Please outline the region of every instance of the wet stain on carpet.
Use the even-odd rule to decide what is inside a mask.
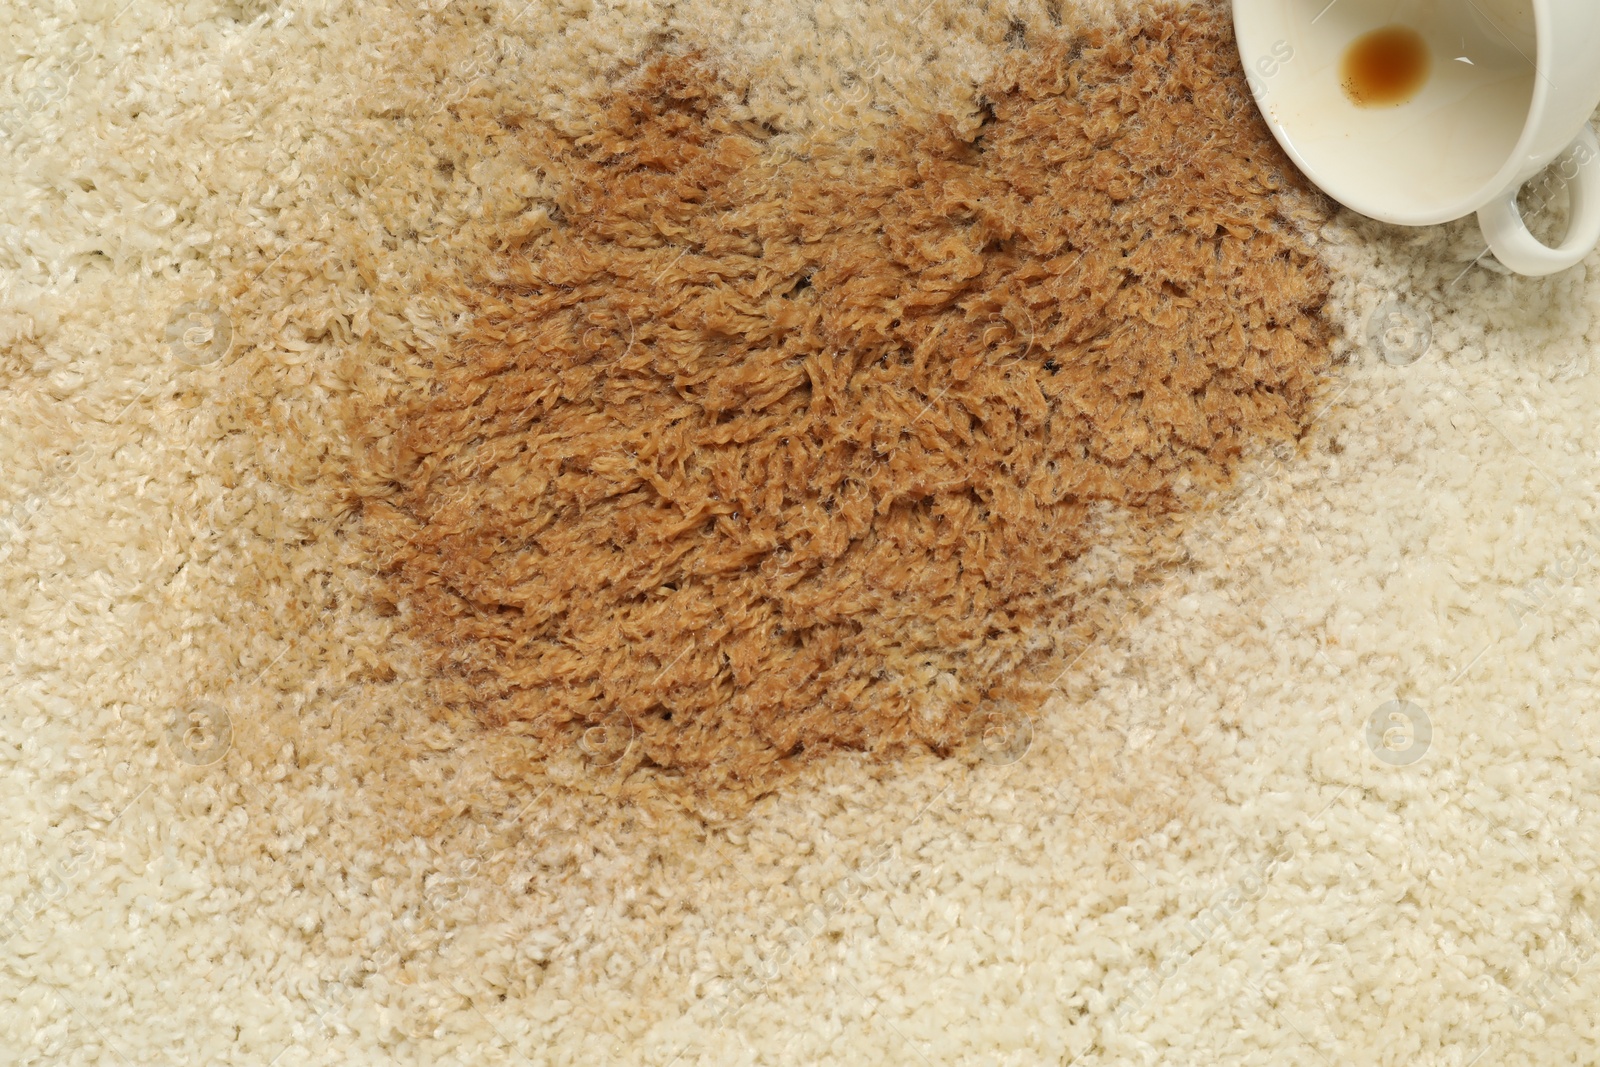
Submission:
[[[703,55],[658,55],[623,80],[588,132],[562,135],[522,116],[499,115],[560,191],[543,227],[487,248],[452,279],[469,323],[426,374],[356,405],[370,438],[363,470],[347,471],[361,551],[382,579],[379,605],[422,650],[441,715],[519,737],[530,760],[585,744],[615,748],[624,773],[644,765],[703,789],[758,790],[832,749],[953,752],[999,709],[1026,715],[1082,641],[1083,613],[1069,576],[1106,508],[1153,530],[1175,521],[1180,480],[1220,488],[1250,447],[1303,432],[1327,354],[1327,275],[1303,234],[1327,212],[1279,153],[1248,98],[1223,12],[1148,12],[1139,23],[1026,42],[982,88],[980,121],[887,129],[846,156],[788,145],[777,129],[739,114],[739,89]]]

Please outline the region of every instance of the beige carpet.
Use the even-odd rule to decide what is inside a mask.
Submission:
[[[1541,282],[1497,273],[1470,223],[1406,233],[1340,215],[1311,236],[1334,277],[1335,367],[1300,448],[1261,451],[1181,536],[1177,567],[1137,570],[1139,532],[1106,512],[1098,543],[1061,579],[1098,595],[1104,638],[1078,645],[1048,704],[951,757],[830,752],[748,807],[711,789],[665,790],[629,758],[632,732],[584,730],[555,761],[535,761],[515,731],[475,732],[437,711],[427,672],[409,670],[404,605],[383,609],[384,581],[352,525],[382,466],[342,399],[402,392],[468,325],[442,267],[487,244],[512,252],[558,224],[559,179],[528,165],[523,130],[586,136],[598,102],[649,54],[698,50],[747,81],[750,120],[793,133],[795,151],[864,152],[878,128],[945,115],[981,123],[977,90],[1013,49],[1103,15],[1074,5],[653,5],[163,6],[122,2],[0,12],[9,81],[0,90],[0,278],[1,413],[0,654],[7,801],[0,805],[0,1050],[14,1063],[1543,1063],[1590,1060],[1600,734],[1588,721],[1600,677],[1594,595],[1596,263]],[[400,181],[442,137],[462,137],[426,197]],[[330,357],[376,343],[389,354],[360,363]]]

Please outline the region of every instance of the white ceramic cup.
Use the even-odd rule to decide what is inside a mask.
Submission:
[[[1233,0],[1234,29],[1251,90],[1274,136],[1305,175],[1330,196],[1357,212],[1389,223],[1417,226],[1438,224],[1477,212],[1486,241],[1503,266],[1526,275],[1547,275],[1579,264],[1600,241],[1600,146],[1589,123],[1600,103],[1600,0]],[[1392,24],[1408,27],[1422,37],[1430,54],[1430,73],[1420,90],[1405,103],[1360,107],[1345,93],[1342,61],[1356,39]],[[1552,179],[1570,192],[1570,223],[1561,246],[1549,248],[1530,233],[1517,204],[1521,188],[1559,160]]]

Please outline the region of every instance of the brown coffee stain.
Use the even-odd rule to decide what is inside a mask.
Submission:
[[[365,409],[371,470],[350,472],[361,550],[382,577],[380,604],[424,653],[441,717],[519,736],[530,761],[577,749],[615,750],[621,774],[647,767],[692,786],[753,795],[831,750],[952,752],[994,708],[1032,710],[1075,646],[1065,636],[1084,615],[1066,575],[1093,541],[1091,515],[1109,506],[1154,529],[1173,523],[1180,481],[1221,488],[1248,447],[1301,434],[1329,351],[1322,311],[1329,278],[1302,235],[1326,208],[1293,174],[1249,104],[1220,11],[1153,14],[1130,32],[1103,28],[1019,50],[982,89],[983,123],[896,129],[850,160],[778,152],[777,131],[735,116],[737,88],[701,55],[657,55],[625,81],[585,134],[568,136],[512,116],[561,188],[551,227],[535,244],[511,238],[462,270],[457,283],[470,324],[421,380]]]
[[[920,817],[960,819],[961,798],[998,775],[1091,842],[1137,842],[1207,817],[1215,752],[1182,723],[1154,722],[1145,737],[1094,696],[1124,628],[1160,590],[1195,500],[1218,500],[1250,451],[1304,433],[1328,354],[1326,273],[1305,236],[1329,211],[1285,161],[1249,100],[1223,4],[1137,8],[1113,25],[995,27],[993,48],[1011,48],[966,115],[853,116],[772,118],[751,105],[762,71],[664,41],[641,62],[619,61],[600,104],[529,105],[533,68],[496,5],[461,2],[370,17],[375,46],[349,58],[352,106],[286,140],[308,146],[218,233],[216,304],[231,324],[231,354],[185,380],[200,487],[169,533],[184,558],[180,655],[161,676],[231,717],[231,749],[213,766],[175,768],[235,829],[212,842],[234,890],[316,957],[422,992],[440,977],[491,1002],[559,976],[576,988],[613,967],[613,942],[577,936],[604,902],[613,939],[641,952],[699,938],[708,899],[736,907],[750,890],[732,864],[758,838],[763,862],[798,871],[812,836],[897,831]],[[1022,724],[1035,730],[1019,764],[981,759],[996,733],[1004,755]],[[540,949],[483,967],[480,936]],[[219,153],[212,188],[256,160]]]

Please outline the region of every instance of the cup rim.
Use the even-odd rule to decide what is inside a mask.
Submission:
[[[1539,133],[1541,121],[1549,106],[1549,82],[1539,65],[1541,58],[1551,53],[1550,0],[1531,0],[1535,21],[1535,75],[1532,96],[1518,140],[1496,174],[1471,193],[1429,211],[1409,213],[1393,210],[1372,198],[1362,196],[1359,192],[1341,191],[1325,183],[1310,162],[1303,157],[1280,122],[1255,94],[1247,89],[1253,104],[1282,148],[1305,177],[1334,200],[1363,215],[1390,224],[1414,226],[1435,225],[1470,216],[1523,180],[1525,167],[1537,173],[1536,163],[1547,166],[1551,160],[1540,161],[1530,150]],[[1250,62],[1246,48],[1246,33],[1253,35],[1249,18],[1255,13],[1286,6],[1294,0],[1231,0],[1235,40],[1241,62],[1247,72]]]

